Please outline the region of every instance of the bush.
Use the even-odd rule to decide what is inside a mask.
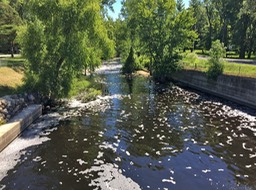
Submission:
[[[135,60],[133,47],[131,47],[130,50],[129,56],[127,58],[123,66],[122,70],[123,74],[132,74],[135,70],[136,62]]]
[[[97,96],[101,95],[102,94],[101,90],[99,90],[92,88],[87,89],[84,93],[83,93],[78,96],[78,99],[82,101],[84,103],[91,101],[96,100]]]
[[[163,83],[165,83],[171,79],[171,75],[176,72],[180,70],[181,70],[182,66],[179,64],[179,60],[181,59],[180,55],[176,54],[175,55],[168,57],[162,62],[157,64],[154,64],[153,71],[153,78],[157,81]]]
[[[222,74],[224,69],[224,66],[222,58],[225,56],[225,49],[224,44],[218,40],[213,42],[212,47],[210,50],[209,55],[210,53],[210,58],[208,62],[210,66],[209,67],[207,73],[208,78],[213,80],[217,80],[218,76]]]
[[[194,52],[191,53],[187,53],[189,54],[184,55],[181,61],[181,65],[182,63],[184,67],[185,66],[191,65],[195,66],[195,70],[197,67],[196,61],[198,60],[198,57],[196,53]]]
[[[213,80],[217,80],[218,76],[222,74],[224,69],[224,66],[222,61],[220,61],[213,59],[211,59],[208,61],[210,65],[208,69],[207,74],[208,78]]]
[[[197,54],[194,52],[190,53],[188,53],[185,58],[185,60],[186,60],[192,64],[194,65],[196,62],[196,61],[198,58]]]

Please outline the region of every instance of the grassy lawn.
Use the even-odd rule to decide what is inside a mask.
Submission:
[[[0,56],[0,97],[20,92],[16,91],[20,88],[17,88],[23,84],[24,71],[24,67],[25,59],[19,56],[12,58],[8,56]],[[78,98],[85,102],[96,98],[96,96],[101,94],[100,86],[88,77],[81,76],[80,78],[73,81],[73,85],[71,90],[69,94],[69,97],[80,95],[79,96]]]
[[[22,85],[23,74],[23,70],[17,67],[13,68],[7,67],[0,67],[0,97],[6,95],[12,94],[16,92],[18,86]]]
[[[237,52],[233,51],[227,51],[227,57],[225,58],[238,59],[239,59],[239,54]],[[194,50],[195,53],[199,56],[209,56],[209,51],[207,50],[201,51],[203,50]],[[250,59],[256,59],[256,55],[252,54]],[[190,50],[186,50],[185,54],[186,53],[190,53]],[[248,55],[247,52],[245,57],[247,60],[248,56]]]
[[[2,56],[2,58],[0,54],[0,97],[6,95],[12,94],[17,92],[17,90],[18,86],[22,85],[23,81],[22,82],[23,77],[23,73],[25,60],[21,57],[16,55],[14,58],[12,58],[8,56]]]
[[[10,57],[6,58],[8,57],[4,58],[0,58],[0,67],[24,67],[25,59],[24,59],[20,57],[8,58]]]
[[[239,76],[245,77],[256,78],[256,65],[246,64],[240,64],[228,62],[224,61],[224,74],[228,75]],[[185,69],[192,70],[196,70],[206,72],[209,66],[207,62],[207,60],[197,59],[196,59],[195,63],[191,63],[191,61],[185,58],[182,61],[182,65],[183,65]]]

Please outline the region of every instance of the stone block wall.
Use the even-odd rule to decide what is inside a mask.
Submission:
[[[7,122],[17,113],[24,108],[31,104],[40,103],[41,99],[42,98],[38,95],[34,94],[20,94],[16,95],[11,95],[5,96],[0,98],[0,125]]]

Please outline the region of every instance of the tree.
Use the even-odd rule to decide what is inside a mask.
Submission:
[[[13,58],[14,56],[14,44],[16,37],[17,33],[17,27],[22,23],[21,19],[18,14],[12,7],[5,3],[1,2],[0,3],[0,36],[1,40],[0,42],[0,46],[5,47],[8,49],[10,49],[11,55]]]
[[[255,32],[256,32],[255,26],[256,20],[256,13],[255,15],[256,9],[256,5],[255,1],[251,0],[244,0],[241,5],[241,7],[240,11],[238,15],[238,19],[236,24],[235,37],[237,43],[236,43],[239,48],[239,57],[241,58],[245,58],[245,54],[247,49],[249,52],[249,57],[251,56],[251,52],[255,43],[256,43],[255,36],[256,36]]]
[[[101,0],[88,1],[80,0],[64,0],[60,1],[44,0],[31,0],[28,5],[28,9],[31,17],[26,26],[21,29],[19,37],[21,43],[24,56],[28,61],[25,79],[27,85],[29,86],[30,90],[37,91],[52,98],[62,97],[67,95],[71,87],[73,79],[80,74],[83,68],[87,68],[92,70],[101,63],[100,58],[108,58],[114,55],[114,43],[108,38],[106,29],[103,23],[103,17],[101,13]]]
[[[122,70],[124,74],[128,74],[128,75],[132,74],[135,70],[135,60],[133,47],[131,47],[130,50],[129,55],[126,60],[123,66]]]
[[[115,36],[116,44],[116,49],[117,55],[121,57],[122,62],[124,62],[127,58],[129,54],[130,48],[132,46],[131,35],[130,29],[127,24],[127,21],[125,20],[117,19],[115,22],[114,32]],[[134,47],[134,44],[133,45]]]
[[[204,0],[204,4],[206,12],[208,24],[208,35],[206,43],[206,49],[210,49],[212,45],[212,41],[218,38],[217,36],[219,28],[219,15],[217,11],[216,7],[213,1],[214,0]]]
[[[224,66],[223,64],[223,60],[220,59],[225,56],[226,52],[225,49],[224,44],[219,41],[221,40],[217,40],[212,43],[212,48],[210,50],[210,58],[208,62],[209,62],[210,66],[207,72],[209,78],[215,80],[217,79],[219,75],[223,73]]]
[[[182,12],[185,8],[185,4],[184,4],[183,0],[177,0],[176,4],[177,10],[178,12]]]
[[[206,46],[207,36],[207,18],[205,9],[203,5],[200,0],[192,0],[190,1],[189,10],[192,11],[194,19],[195,19],[195,23],[193,27],[194,31],[198,34],[198,38],[194,41],[194,47],[192,48],[196,49],[200,48],[200,49],[204,50]]]
[[[195,32],[191,30],[194,23],[190,12],[185,10],[179,13],[176,9],[176,4],[174,0],[165,0],[167,1],[159,0],[143,0],[139,1],[135,0],[126,0],[124,6],[125,4],[125,11],[127,15],[128,23],[136,23],[132,29],[138,35],[140,44],[144,48],[144,52],[150,56],[152,64],[151,70],[156,80],[163,81],[168,78],[171,72],[177,71],[178,49],[183,49],[183,47],[188,45],[188,42],[192,43],[194,38],[196,37]]]

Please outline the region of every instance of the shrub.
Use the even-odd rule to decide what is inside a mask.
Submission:
[[[190,63],[194,65],[196,61],[198,58],[197,54],[194,52],[190,53],[188,53],[185,58],[186,60],[190,62]]]
[[[92,88],[90,88],[88,89],[77,97],[77,98],[83,102],[84,103],[91,101],[96,100],[97,96],[101,95],[102,94],[101,90],[99,90]]]
[[[127,58],[123,66],[122,70],[123,74],[131,74],[135,71],[135,67],[136,63],[134,53],[133,47],[131,47],[130,50],[129,56]]]
[[[224,66],[222,58],[225,56],[225,49],[224,44],[218,40],[213,42],[212,47],[210,50],[209,55],[210,53],[210,58],[208,62],[210,66],[209,67],[207,73],[208,78],[213,80],[217,80],[218,76],[222,74],[224,69]]]

